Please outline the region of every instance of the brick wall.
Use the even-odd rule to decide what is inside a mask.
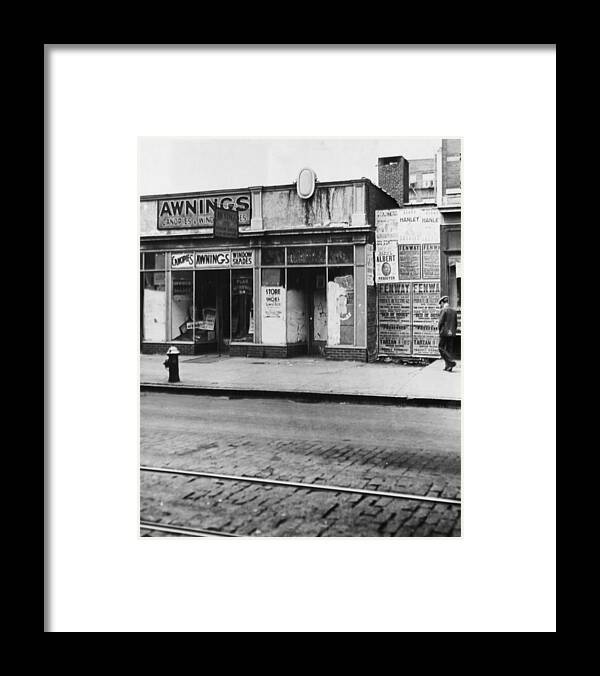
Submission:
[[[400,207],[396,199],[371,183],[367,183],[366,213],[367,223],[371,225],[375,225],[375,211],[385,209],[395,209]]]
[[[266,358],[286,358],[288,355],[288,346],[274,346],[264,345],[263,348],[263,356]]]
[[[306,355],[306,344],[294,344],[278,346],[247,343],[249,344],[230,345],[229,355],[233,357],[272,358],[291,358]],[[323,351],[326,359],[335,360],[368,361],[367,349],[348,346],[340,346],[334,347],[326,346]],[[141,354],[166,354],[171,344],[167,343],[143,343],[141,347]],[[199,345],[184,344],[176,346],[182,355],[195,355],[207,350],[201,350]]]
[[[231,357],[244,357],[248,356],[248,345],[236,345],[230,344],[230,351],[229,353]]]
[[[400,206],[401,206],[409,201],[409,165],[407,160],[401,156],[378,158],[378,182],[379,186],[394,198]]]
[[[264,355],[264,346],[259,344],[248,344],[247,349],[247,354],[244,356],[253,357],[257,357],[262,358]]]
[[[443,193],[446,194],[447,189],[452,189],[461,188],[461,162],[460,158],[461,154],[461,139],[442,139],[442,149]]]
[[[345,360],[367,362],[367,352],[366,348],[346,347],[331,347],[329,346],[325,348],[325,358],[331,360]]]
[[[292,357],[297,356],[306,355],[307,351],[307,347],[306,344],[301,343],[297,344],[291,344],[287,345],[287,356]]]
[[[173,344],[169,343],[151,343],[145,342],[141,344],[141,354],[166,354],[168,349]],[[184,355],[192,355],[200,353],[197,350],[198,346],[191,344],[177,344],[176,346],[180,353]]]

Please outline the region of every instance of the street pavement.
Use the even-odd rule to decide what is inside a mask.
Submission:
[[[424,401],[436,401],[442,404],[455,404],[459,406],[462,396],[462,366],[460,360],[452,372],[444,372],[444,363],[440,358],[428,365],[412,366],[379,362],[336,361],[310,357],[298,357],[291,359],[275,359],[220,356],[210,354],[195,357],[180,355],[179,360],[180,383],[169,386],[173,388],[190,388],[200,392],[206,388],[226,391],[249,391],[333,395],[343,396],[382,397],[416,403]],[[140,382],[143,387],[168,386],[168,372],[163,365],[165,355],[140,355]]]
[[[285,399],[252,399],[141,392],[141,465],[240,475],[460,499],[460,410],[370,405],[327,402],[300,403]],[[230,481],[140,472],[140,516],[142,520],[214,530],[246,536],[460,536],[460,506],[274,486],[268,486]],[[158,536],[156,532],[141,530],[142,536]]]

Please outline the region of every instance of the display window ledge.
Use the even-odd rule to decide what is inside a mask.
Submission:
[[[143,339],[142,342],[144,344],[160,344],[169,345],[173,344],[178,345],[184,344],[187,345],[191,345],[198,344],[193,341],[187,341],[165,340],[147,340]]]

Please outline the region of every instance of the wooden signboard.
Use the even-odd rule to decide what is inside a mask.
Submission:
[[[239,235],[239,221],[238,212],[233,209],[228,209],[219,207],[215,207],[214,218],[214,237],[225,238],[237,238]]]

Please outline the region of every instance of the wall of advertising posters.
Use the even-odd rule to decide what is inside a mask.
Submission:
[[[376,275],[378,300],[379,353],[394,356],[439,356],[437,323],[439,312],[438,302],[441,294],[440,273],[440,216],[437,208],[422,208],[396,209],[376,212]],[[383,263],[395,260],[394,274],[383,275]]]

